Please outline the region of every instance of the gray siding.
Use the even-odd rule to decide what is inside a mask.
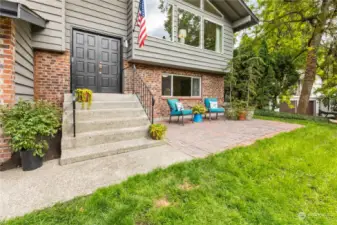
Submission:
[[[137,40],[138,32],[132,32],[138,8],[138,0],[47,0],[43,1],[37,0],[25,0],[25,3],[46,19],[50,20],[47,24],[47,29],[32,32],[33,47],[61,51],[71,48],[72,29],[77,28],[112,36],[120,37],[129,41],[129,48],[124,48],[123,54],[124,58],[136,62],[140,62],[158,65],[210,72],[223,73],[227,65],[228,61],[232,58],[233,48],[233,33],[232,24],[225,18],[220,18],[204,12],[180,0],[167,0],[174,6],[174,32],[175,42],[166,41],[153,37],[149,36],[143,49],[138,48]],[[212,21],[223,25],[223,53],[218,53],[182,44],[177,42],[177,19],[178,7],[201,16],[201,19],[208,19]],[[201,34],[201,46],[203,43],[203,37]],[[203,30],[203,22],[200,29]]]
[[[15,20],[16,30],[16,43],[15,48],[16,52],[15,59],[15,85],[16,101],[20,98],[27,100],[32,100],[34,93],[34,75],[33,77],[34,65],[32,45],[31,26],[27,23],[23,21]]]
[[[45,19],[49,21],[46,25],[46,29],[34,30],[32,35],[33,45],[34,48],[44,49],[56,51],[65,51],[65,0],[22,0],[22,2],[41,16]]]
[[[130,56],[132,61],[136,61],[141,62],[155,64],[187,69],[211,72],[223,73],[227,66],[228,62],[232,57],[233,51],[233,31],[231,23],[224,18],[220,18],[216,17],[211,14],[203,12],[201,10],[179,0],[169,0],[169,3],[173,5],[174,9],[174,28],[173,35],[176,42],[173,42],[149,36],[147,39],[143,48],[138,48],[137,40],[138,36],[138,27],[133,34],[132,48]],[[178,32],[177,25],[178,23],[177,18],[178,8],[183,9],[201,16],[202,20],[207,19],[223,25],[223,53],[219,53],[178,43]],[[133,22],[137,14],[138,4],[138,0],[134,0],[133,5],[133,18]],[[201,23],[201,33],[203,33],[203,22]],[[201,35],[201,47],[203,44],[203,35]]]
[[[128,0],[102,0],[98,1],[84,0],[66,0],[66,49],[70,49],[72,45],[70,45],[72,36],[71,29],[82,29],[107,35],[112,36],[119,37],[125,39],[127,36],[127,30],[128,20],[127,16],[128,4]],[[128,49],[124,48],[124,57],[128,56],[127,55],[127,50]]]

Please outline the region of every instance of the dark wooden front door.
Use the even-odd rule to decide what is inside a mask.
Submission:
[[[103,93],[121,93],[120,81],[121,83],[120,60],[121,53],[120,48],[120,40],[114,38],[73,30],[72,63],[72,83],[73,89],[80,88],[86,88],[90,89],[94,92]]]

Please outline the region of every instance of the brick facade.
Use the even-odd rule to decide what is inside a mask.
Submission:
[[[51,102],[55,103],[61,107],[63,103],[64,93],[70,93],[70,52],[69,50],[64,53],[59,53],[46,51],[36,50],[34,53],[34,99],[40,99],[47,100]]]
[[[137,76],[140,76],[151,90],[155,97],[155,107],[154,118],[160,118],[169,116],[169,108],[167,104],[167,97],[162,97],[162,75],[163,73],[180,75],[184,75],[194,77],[201,77],[201,97],[171,97],[173,98],[177,98],[181,101],[187,106],[192,106],[198,103],[202,103],[204,98],[209,97],[215,97],[219,99],[219,104],[222,104],[224,101],[224,80],[223,75],[219,75],[207,73],[199,72],[188,71],[179,69],[175,69],[164,67],[154,66],[142,64],[135,64],[137,69],[135,80],[137,81]],[[132,64],[130,63],[124,62],[124,68],[129,67],[124,73],[124,93],[132,93],[133,87],[133,80],[134,80],[132,68]],[[136,82],[135,87],[138,87]]]
[[[14,81],[15,77],[15,25],[13,19],[2,17],[0,17],[0,106],[5,104],[10,106],[15,103],[15,85]],[[2,130],[0,127],[0,163],[5,161],[11,157],[10,149],[8,145],[8,138],[4,138]]]

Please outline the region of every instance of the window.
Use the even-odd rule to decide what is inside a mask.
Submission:
[[[206,20],[204,20],[204,49],[206,49],[214,51],[221,53],[222,51],[222,26]]]
[[[200,96],[200,84],[201,86],[200,78],[183,76],[173,75],[163,75],[162,78],[162,95],[165,96],[189,96],[187,97],[196,96]]]
[[[149,36],[159,37],[159,38],[167,40],[172,40],[172,23],[172,5],[167,5],[166,7],[163,1],[153,0],[147,0],[146,3],[146,18],[147,32]]]
[[[204,9],[205,11],[213,14],[217,16],[222,17],[222,14],[220,13],[219,12],[208,0],[204,0]]]
[[[201,7],[201,3],[200,5],[201,1],[199,0],[183,0],[183,1],[188,3],[192,5],[198,7],[196,8],[200,8]]]
[[[179,42],[185,44],[197,47],[201,46],[200,45],[200,17],[193,14],[184,10],[178,9],[178,36]]]

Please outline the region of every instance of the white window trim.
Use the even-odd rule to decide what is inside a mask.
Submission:
[[[192,12],[186,9],[178,7],[177,12],[178,16],[177,21],[178,25],[177,23],[177,42],[175,43],[178,43],[182,45],[192,47],[192,48],[203,49],[201,38],[202,38],[202,26],[203,22],[202,24],[203,19],[202,15],[199,15]],[[183,43],[182,44],[179,40],[179,9],[183,10],[184,11],[188,12],[199,17],[200,19],[200,23],[199,40],[199,46],[194,46]]]
[[[200,0],[200,8],[193,5],[183,0],[180,0],[180,3],[184,5],[188,5],[187,6],[192,8],[196,10],[201,10],[202,12],[203,13],[208,14],[210,16],[217,17],[215,18],[220,18],[224,19],[224,17],[223,13],[222,13],[208,0]],[[204,1],[207,1],[221,16],[214,14],[210,12],[204,10]]]
[[[175,19],[174,15],[175,17],[174,10],[174,5],[170,3],[167,4],[171,6],[172,6],[172,29],[171,33],[172,31],[171,37],[172,35],[172,39],[171,40],[165,39],[155,36],[148,34],[148,38],[149,37],[161,40],[172,42],[174,42],[174,17]],[[146,21],[150,21],[147,18],[146,19]],[[147,17],[148,14],[146,12],[146,17]],[[145,9],[146,11],[148,10],[146,9]],[[147,8],[146,6],[145,8]]]
[[[164,97],[181,97],[192,98],[196,98],[201,97],[201,77],[186,76],[184,75],[168,74],[164,73],[163,75],[162,73],[162,79],[164,75],[165,76],[170,76],[171,78],[171,84],[170,95],[161,95]],[[184,77],[191,78],[191,91],[190,96],[173,96],[173,78],[174,76],[179,77]],[[192,95],[193,83],[193,79],[198,79],[199,81],[199,94],[198,96],[194,96]],[[161,85],[162,87],[162,84]]]
[[[208,51],[215,53],[224,54],[224,25],[217,22],[211,19],[210,20],[207,16],[206,19],[204,16],[203,21],[203,26],[205,26],[205,20],[206,20],[213,23],[218,25],[221,26],[221,52],[213,51],[214,50],[205,49],[204,45],[205,43],[204,41],[203,44],[202,49]],[[202,30],[205,31],[205,28]],[[204,36],[203,34],[203,38],[204,40]]]
[[[204,11],[204,13],[212,14],[210,15],[215,16],[220,18],[224,18],[224,16],[212,3],[208,0],[203,0],[206,1],[218,12],[221,16],[213,14],[214,13],[209,12],[204,9],[204,4],[201,6],[203,6],[202,10]]]

